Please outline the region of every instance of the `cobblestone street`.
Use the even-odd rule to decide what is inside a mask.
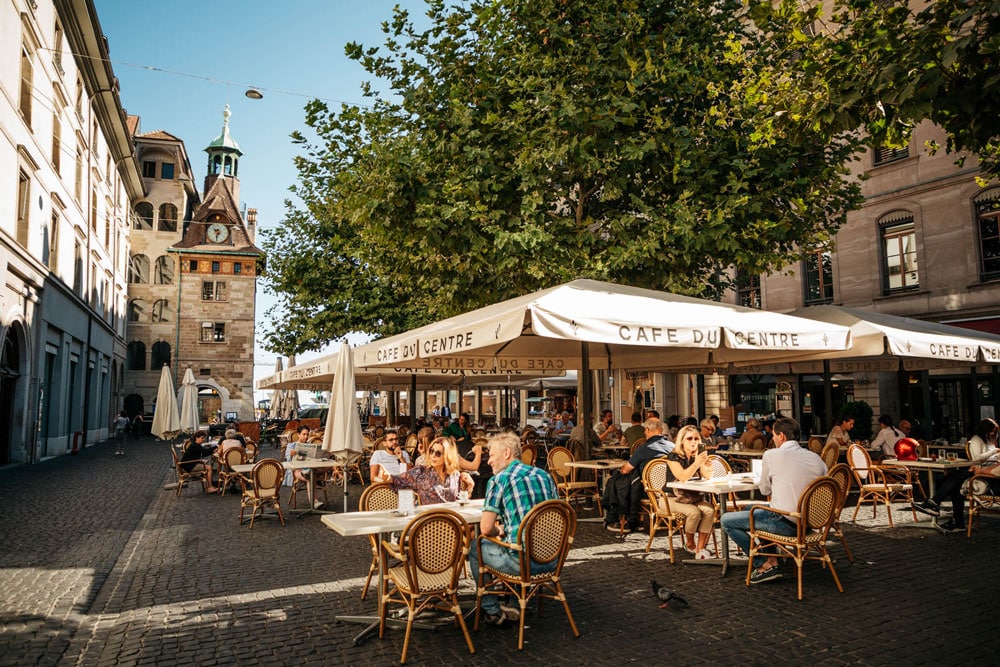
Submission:
[[[116,458],[112,442],[32,466],[13,466],[0,470],[0,587],[0,665],[210,665],[395,664],[402,648],[402,632],[393,630],[354,647],[352,640],[361,626],[336,623],[335,614],[372,614],[374,599],[359,600],[371,553],[366,539],[340,537],[313,516],[239,526],[239,496],[203,496],[197,483],[178,496],[162,487],[173,480],[165,443],[144,439]],[[983,611],[997,580],[991,566],[1000,545],[1000,523],[987,517],[972,538],[926,530],[844,525],[856,562],[849,563],[839,545],[831,547],[846,592],[838,594],[831,576],[816,564],[806,565],[804,601],[796,601],[794,576],[753,588],[743,586],[744,562],[739,560],[724,579],[717,568],[668,564],[665,538],[658,538],[649,557],[644,554],[646,535],[636,534],[619,543],[597,523],[581,523],[563,580],[582,637],[574,639],[561,609],[548,605],[544,617],[529,616],[524,650],[518,653],[516,625],[483,628],[472,634],[477,654],[469,656],[460,632],[448,626],[434,632],[414,631],[408,663],[620,665],[625,662],[704,664],[958,664],[991,658],[996,621]],[[653,578],[679,591],[691,603],[688,610],[660,610],[647,582]],[[897,525],[912,523],[912,516],[899,512]],[[351,487],[350,502],[356,505],[359,488]],[[331,503],[340,508],[341,498],[331,490]],[[869,524],[870,507],[860,512]]]

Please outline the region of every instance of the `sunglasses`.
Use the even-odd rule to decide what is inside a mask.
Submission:
[[[429,455],[434,456],[443,456],[444,452],[440,449],[431,449],[429,453]]]

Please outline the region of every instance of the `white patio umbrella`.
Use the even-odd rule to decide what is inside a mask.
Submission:
[[[157,395],[157,399],[150,432],[159,439],[167,440],[172,438],[181,431],[180,421],[171,372],[168,365],[164,365],[161,369],[161,375]]]
[[[347,467],[362,454],[364,446],[359,415],[356,408],[353,360],[353,351],[347,343],[343,342],[338,352],[332,385],[328,416],[324,432],[322,447],[333,458],[341,461],[343,468],[344,511],[347,512]]]
[[[188,368],[185,372],[179,392],[180,416],[180,426],[183,431],[191,433],[199,429],[200,422],[200,416],[198,406],[198,387],[192,369]]]
[[[587,371],[580,377],[587,383],[591,364],[606,368],[639,368],[704,365],[740,360],[745,354],[763,350],[779,354],[797,355],[812,351],[844,350],[850,346],[850,331],[847,327],[657,291],[590,280],[575,281],[475,310],[405,333],[368,343],[354,351],[358,365],[404,367],[428,363],[437,368],[464,369],[482,367],[560,371],[571,368]],[[581,396],[582,419],[590,421],[590,397],[585,390]]]

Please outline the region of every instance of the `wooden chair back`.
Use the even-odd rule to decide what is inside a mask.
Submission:
[[[821,453],[824,447],[824,442],[816,437],[811,437],[808,442],[808,448],[812,451],[817,454]]]
[[[521,459],[522,462],[528,465],[534,465],[537,458],[537,450],[534,445],[529,444],[522,446]]]
[[[827,467],[828,471],[832,469],[836,465],[840,455],[839,446],[836,442],[831,442],[826,444],[820,454],[820,455]]]

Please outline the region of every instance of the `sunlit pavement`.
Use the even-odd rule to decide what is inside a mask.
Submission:
[[[335,614],[373,614],[376,601],[358,597],[371,557],[366,538],[343,538],[323,526],[318,516],[258,521],[252,529],[238,524],[239,500],[236,494],[204,496],[196,483],[179,497],[162,487],[173,480],[166,443],[145,439],[117,458],[110,442],[36,465],[0,468],[0,665],[205,665],[398,664],[403,632],[391,630],[354,647],[359,626],[336,623]],[[804,573],[805,600],[796,601],[794,569],[781,580],[750,588],[744,587],[745,561],[736,561],[725,579],[716,568],[668,564],[665,538],[658,537],[647,557],[645,534],[633,534],[620,543],[598,523],[581,523],[563,582],[582,637],[573,638],[561,608],[548,604],[543,617],[529,615],[523,652],[516,651],[516,624],[473,632],[476,654],[470,657],[459,630],[414,631],[408,664],[553,664],[619,665],[624,662],[703,664],[956,664],[992,658],[996,622],[988,611],[998,577],[992,573],[1000,541],[1000,521],[987,517],[972,537],[904,528],[913,518],[899,506],[894,514],[895,529],[887,529],[883,509],[873,522],[868,506],[860,511],[858,525],[844,524],[855,562],[850,564],[838,544],[831,547],[845,591],[838,594],[830,574],[811,562]],[[679,591],[691,605],[686,611],[660,610],[647,582],[654,579]],[[341,507],[341,491],[330,490],[331,504]],[[351,486],[349,502],[356,504],[360,487]]]

